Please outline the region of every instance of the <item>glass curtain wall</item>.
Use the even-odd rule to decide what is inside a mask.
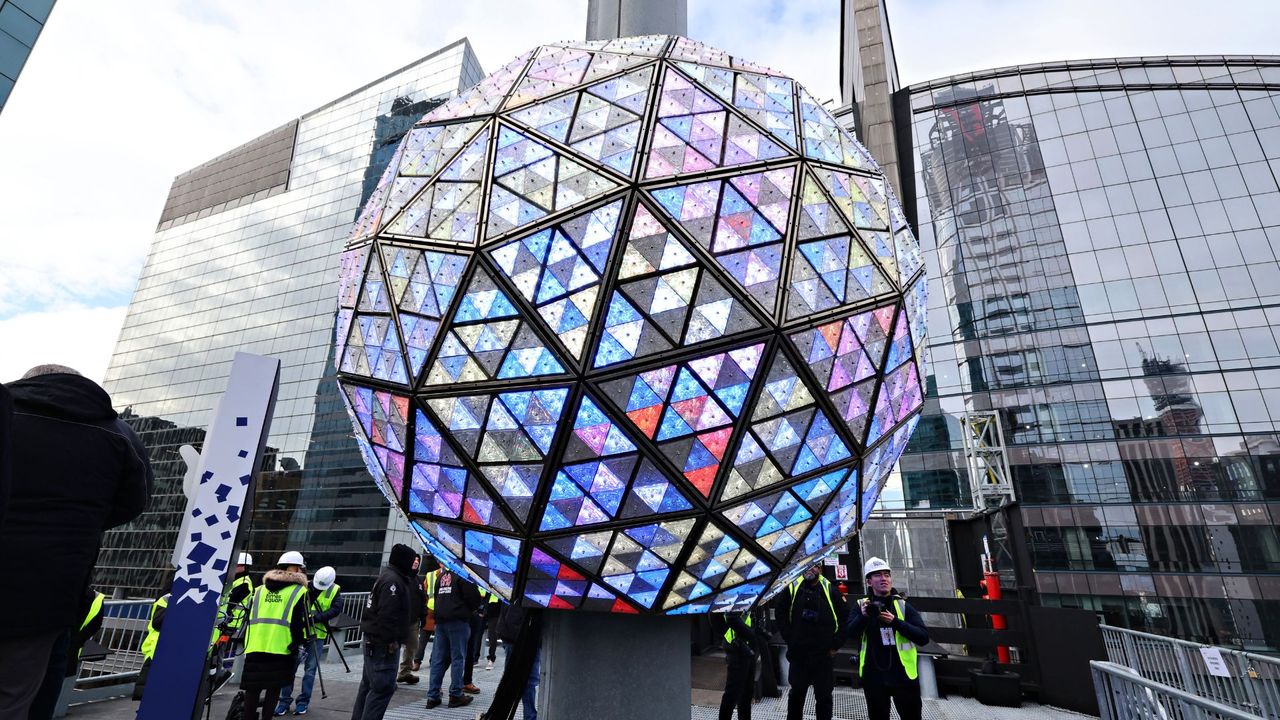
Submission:
[[[95,581],[100,588],[130,596],[153,596],[167,568],[183,510],[181,444],[199,445],[237,350],[280,358],[281,380],[266,454],[248,522],[247,550],[256,557],[255,574],[263,572],[285,549],[303,551],[310,568],[333,565],[345,590],[367,590],[378,573],[389,508],[365,468],[336,388],[333,342],[338,256],[358,213],[405,132],[426,112],[484,77],[465,38],[177,178],[136,289],[104,386],[149,448],[157,479],[156,494],[140,519],[106,535]]]
[[[1113,624],[1198,640],[1280,650],[1280,275],[1280,58],[1196,57],[1106,60],[1019,67],[949,78],[906,89],[911,114],[897,120],[914,145],[904,170],[907,200],[929,269],[929,397],[924,416],[902,462],[902,504],[908,508],[967,505],[969,488],[958,422],[968,412],[996,413],[1001,422],[1042,604],[1094,608]]]

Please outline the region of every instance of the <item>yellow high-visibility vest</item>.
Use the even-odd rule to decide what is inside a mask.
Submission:
[[[895,630],[895,644],[899,658],[909,679],[915,680],[918,676],[918,651],[915,644]],[[858,667],[859,677],[863,677],[863,670],[865,659],[867,655],[867,644],[866,633],[864,632],[861,639],[861,647]],[[905,601],[898,597],[892,607],[898,612],[894,613],[898,619],[905,619]]]
[[[147,622],[146,631],[140,650],[145,659],[153,659],[157,645],[160,630],[155,629],[152,625],[156,611],[161,608],[167,608],[170,595],[166,593],[155,601],[150,609]]]
[[[227,615],[227,623],[228,629],[234,631],[240,628],[243,623],[244,617],[246,613],[244,606],[236,608],[224,608],[224,611]],[[252,580],[248,574],[245,574],[236,578],[230,586],[230,592],[234,592],[239,586],[247,586],[248,591],[243,602],[248,602],[252,597],[254,589]]]
[[[726,645],[731,645],[737,635],[731,626],[726,629],[724,634],[724,638]],[[749,628],[753,627],[752,616],[748,613],[745,618],[745,625]]]
[[[315,606],[319,612],[324,612],[330,609],[335,598],[340,590],[340,586],[335,584],[320,594],[315,601]],[[322,623],[315,624],[315,635],[317,639],[323,640],[327,638],[329,634],[329,630],[326,624]]]
[[[840,626],[840,622],[830,594],[830,583],[825,577],[820,575],[818,579],[822,593],[828,604],[832,614],[835,625],[838,631]],[[795,599],[801,584],[804,578],[797,578],[789,587],[791,601],[790,612],[794,616]]]
[[[426,594],[426,603],[428,611],[434,612],[435,596],[435,592],[440,574],[440,569],[438,568],[426,574],[424,581],[424,587]]]
[[[292,638],[290,621],[295,607],[306,594],[306,588],[295,584],[277,591],[268,590],[265,586],[261,586],[255,591],[246,629],[245,653],[265,653],[281,655],[289,655]]]

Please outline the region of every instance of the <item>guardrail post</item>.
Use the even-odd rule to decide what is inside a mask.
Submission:
[[[1141,669],[1137,665],[1137,653],[1132,636],[1126,633],[1120,633],[1121,646],[1124,656],[1122,664],[1136,671]]]

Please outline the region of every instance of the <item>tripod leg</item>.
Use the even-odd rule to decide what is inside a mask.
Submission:
[[[349,674],[351,670],[346,660],[341,648],[341,643],[337,641],[336,636],[330,636],[333,640],[333,644],[344,667],[346,673]]]

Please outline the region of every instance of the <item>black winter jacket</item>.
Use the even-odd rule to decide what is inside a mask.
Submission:
[[[241,687],[247,689],[263,689],[278,688],[291,682],[294,675],[298,647],[306,640],[306,620],[309,609],[305,598],[296,604],[290,617],[291,641],[290,654],[284,655],[258,652],[246,653]],[[272,569],[265,574],[263,584],[268,591],[277,592],[293,584],[307,588],[307,576],[303,573]],[[250,624],[247,631],[251,635],[254,629]]]
[[[456,620],[468,621],[484,603],[476,586],[447,570],[442,570],[436,584],[435,592],[434,615],[437,622],[458,621]]]
[[[811,584],[806,580],[801,580],[793,601],[790,587],[780,592],[778,611],[776,615],[780,630],[787,643],[789,658],[794,653],[806,654],[823,653],[840,649],[845,637],[842,627],[846,613],[842,596],[832,584],[820,582]]]
[[[94,382],[78,375],[50,374],[8,384],[14,406],[11,436],[12,482],[4,522],[0,529],[0,578],[20,579],[29,592],[0,592],[0,637],[21,637],[79,625],[80,605],[98,555],[102,532],[135,519],[145,507],[151,491],[152,475],[147,453],[136,434],[114,413],[109,395]]]
[[[410,631],[411,604],[415,595],[410,586],[414,583],[410,578],[413,557],[417,555],[407,546],[397,544],[392,550],[389,564],[381,573],[367,599],[360,626],[366,642],[381,647],[404,643]]]

